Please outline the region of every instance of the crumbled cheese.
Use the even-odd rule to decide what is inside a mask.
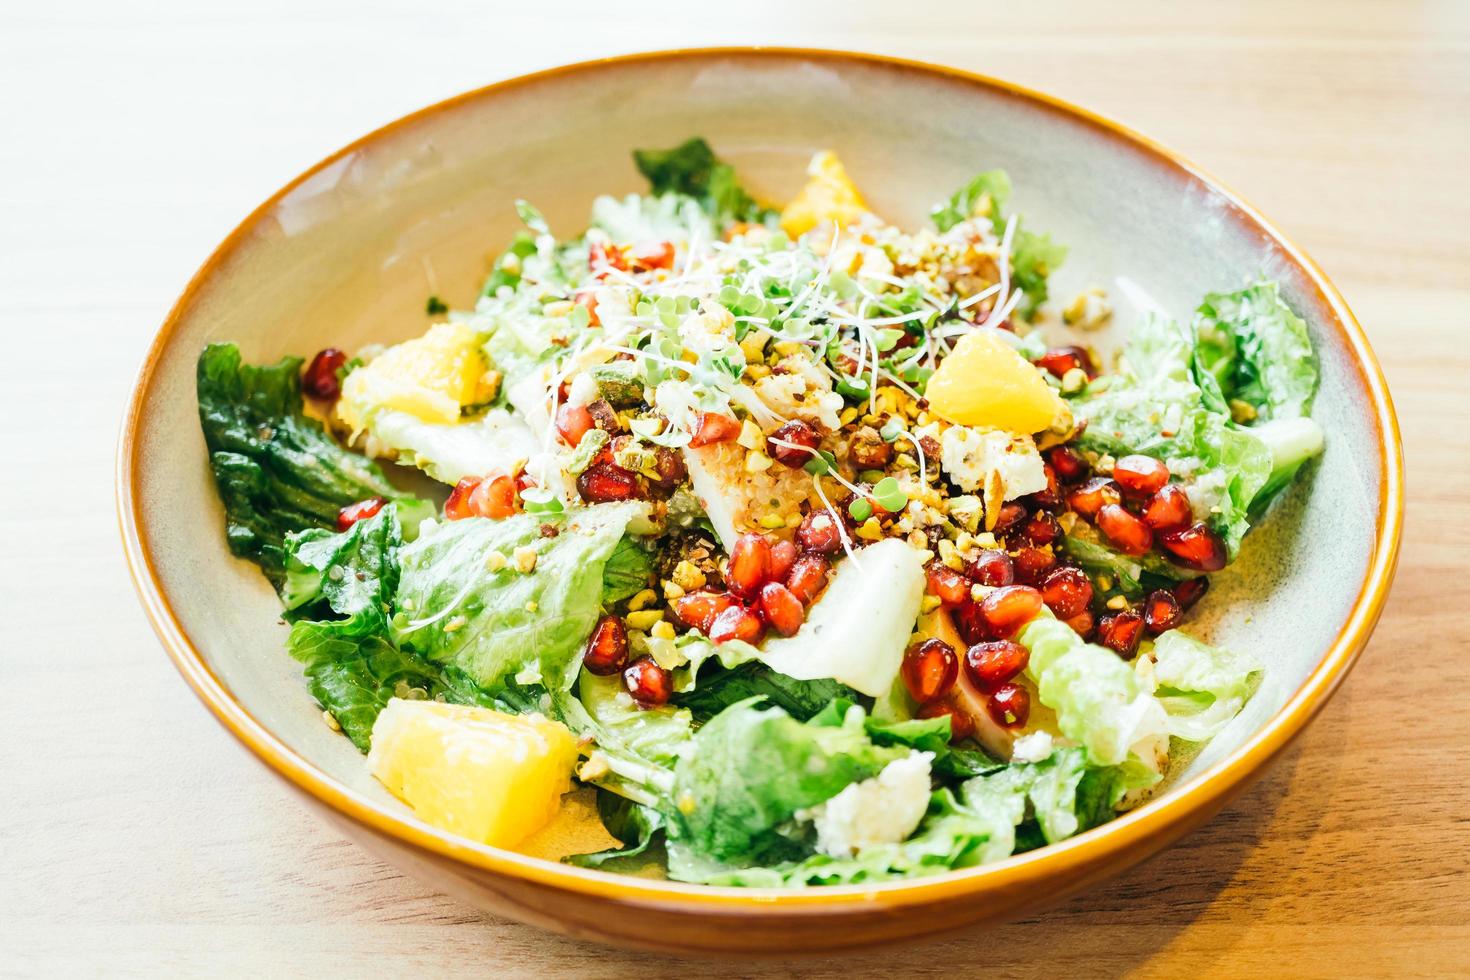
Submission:
[[[983,429],[956,425],[945,429],[941,436],[941,467],[961,490],[972,491],[982,486],[988,474],[997,473],[1003,486],[1003,500],[1009,500],[1045,489],[1047,485],[1043,461],[1032,440],[1025,436],[1016,436],[997,429]]]
[[[1012,745],[1011,762],[1036,762],[1046,759],[1052,754],[1054,748],[1053,737],[1045,731],[1037,731],[1017,738]]]
[[[866,846],[903,841],[915,830],[927,810],[930,794],[930,765],[933,753],[915,752],[889,764],[875,777],[848,786],[831,799],[797,815],[799,819],[811,819],[817,832],[817,851],[833,857],[847,857]]]

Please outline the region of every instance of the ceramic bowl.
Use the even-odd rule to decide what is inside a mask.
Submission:
[[[1275,757],[1324,704],[1360,652],[1381,610],[1395,564],[1402,514],[1400,440],[1382,373],[1347,305],[1319,268],[1235,194],[1153,142],[1085,111],[993,79],[887,58],[831,52],[739,49],[650,54],[577,65],[502,82],[420,111],[373,133],[312,168],[262,205],[230,235],[189,284],[147,354],[124,424],[118,464],[119,511],[126,551],[142,600],[165,647],[190,685],[230,731],[342,831],[393,865],[479,908],[576,936],[665,951],[741,955],[809,954],[935,936],[1042,907],[1148,857],[1212,816]],[[426,295],[469,306],[493,253],[517,228],[513,199],[534,200],[560,232],[580,230],[594,194],[642,189],[629,151],[675,143],[704,135],[762,197],[780,201],[795,192],[813,150],[835,149],[879,215],[918,228],[929,206],[982,168],[1005,167],[1016,181],[1014,208],[1073,250],[1054,280],[1054,296],[1128,276],[1170,312],[1186,316],[1202,294],[1262,273],[1280,281],[1289,303],[1307,319],[1323,368],[1315,414],[1327,433],[1328,450],[1247,542],[1246,557],[1214,581],[1212,639],[1258,652],[1269,665],[1262,688],[1241,715],[1146,805],[1075,839],[984,867],[906,883],[777,892],[710,888],[607,874],[473,844],[420,823],[368,776],[360,754],[325,726],[284,646],[276,598],[253,566],[228,556],[195,409],[194,360],[208,341],[236,340],[249,360],[406,338],[424,331]]]

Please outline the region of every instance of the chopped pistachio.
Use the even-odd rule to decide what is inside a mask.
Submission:
[[[681,560],[675,567],[672,573],[672,581],[685,591],[693,591],[703,587],[707,580],[706,576],[698,567],[688,560]]]
[[[630,611],[625,618],[629,626],[635,629],[646,631],[650,630],[654,625],[663,619],[664,613],[662,609]]]
[[[522,574],[528,574],[533,571],[537,563],[538,556],[534,548],[527,546],[519,546],[513,550],[513,556],[516,567]]]
[[[636,611],[644,609],[657,601],[658,597],[657,593],[651,589],[643,589],[634,595],[628,602],[628,609],[631,611]]]

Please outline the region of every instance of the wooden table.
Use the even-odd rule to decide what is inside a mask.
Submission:
[[[1051,913],[975,938],[827,964],[725,967],[748,975],[855,973],[1248,976],[1470,972],[1470,612],[1470,230],[1470,5],[1459,3],[1268,2],[1194,5],[907,3],[810,4],[749,0],[702,12],[694,5],[563,3],[559,26],[466,0],[427,14],[417,4],[267,0],[210,5],[171,0],[158,4],[12,4],[0,11],[0,387],[4,482],[0,519],[4,702],[0,709],[0,974],[417,974],[649,976],[689,967],[577,944],[473,912],[397,875],[313,819],[204,712],[167,663],[134,600],[113,529],[112,452],[122,403],[143,348],[193,269],[245,212],[300,170],[358,134],[418,106],[510,74],[605,53],[716,42],[766,42],[870,49],[962,65],[1043,88],[1134,124],[1222,175],[1312,252],[1341,286],[1371,334],[1395,392],[1408,448],[1410,515],[1397,588],[1360,667],[1283,762],[1215,822],[1153,861]]]

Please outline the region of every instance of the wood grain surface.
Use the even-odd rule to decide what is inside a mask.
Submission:
[[[1470,354],[1470,7],[1463,2],[1037,3],[687,3],[429,4],[379,2],[49,3],[0,6],[0,452],[0,595],[8,636],[0,648],[0,975],[506,976],[803,975],[1229,976],[1464,975],[1470,970]],[[1054,911],[975,938],[820,963],[692,965],[576,944],[469,910],[398,875],[314,820],[208,716],[167,663],[135,601],[116,541],[111,459],[124,397],[145,346],[194,268],[241,217],[288,178],[350,139],[413,108],[494,79],[571,60],[640,49],[747,41],[867,49],[956,64],[1042,88],[1128,122],[1206,165],[1258,205],[1323,264],[1361,316],[1388,373],[1407,440],[1409,515],[1397,586],[1363,662],[1282,762],[1213,823],[1156,859]]]

